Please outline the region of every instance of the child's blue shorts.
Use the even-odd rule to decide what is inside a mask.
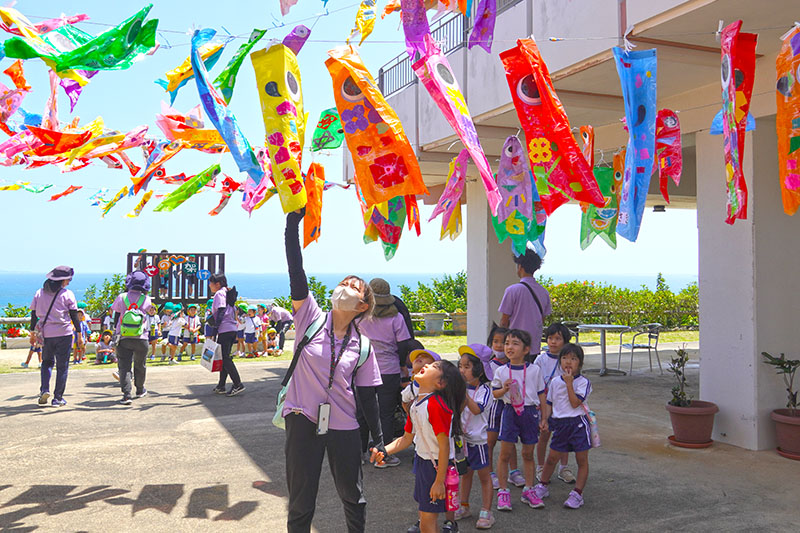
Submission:
[[[576,416],[578,417],[556,418],[551,417],[548,422],[552,436],[550,448],[559,452],[579,452],[591,449],[591,440],[590,427],[588,421],[585,416]]]
[[[480,470],[489,466],[488,444],[482,444],[474,445],[466,443],[467,460],[470,468],[475,471]]]
[[[254,333],[245,333],[244,338],[245,338],[245,342],[249,344],[257,342],[256,341],[256,334]]]
[[[511,404],[505,404],[503,409],[499,439],[500,441],[516,443],[518,439],[525,445],[537,444],[539,435],[539,411],[535,405],[526,405],[522,414],[518,416]]]
[[[170,335],[169,337],[168,335],[168,343],[169,345],[178,346],[179,344],[179,340],[180,340],[178,336],[174,336]]]
[[[192,337],[182,336],[181,339],[182,342],[188,344],[196,344],[198,343],[198,339],[196,336]]]
[[[244,330],[237,330],[237,339],[244,339]]]
[[[158,340],[159,338],[159,336],[157,335],[148,335],[149,342],[153,342]]]
[[[489,409],[488,423],[487,432],[499,433],[503,410],[505,404],[502,400],[496,399],[492,399]]]
[[[414,493],[414,498],[417,503],[420,511],[432,513],[444,513],[446,510],[446,500],[437,500],[431,504],[430,490],[436,477],[437,472],[432,461],[424,459],[415,454],[414,463],[415,482]]]

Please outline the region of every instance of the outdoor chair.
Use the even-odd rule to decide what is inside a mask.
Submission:
[[[647,350],[649,359],[650,371],[653,372],[652,359],[652,352],[654,351],[656,356],[661,375],[663,373],[663,369],[661,365],[658,350],[658,345],[660,330],[663,326],[659,323],[648,323],[633,328],[633,330],[638,332],[633,335],[631,343],[622,343],[622,337],[623,333],[620,333],[620,344],[618,360],[618,369],[620,369],[622,349],[631,349],[630,371],[628,375],[632,375],[633,365],[634,350]],[[637,339],[646,335],[647,344],[645,344],[640,340],[637,344]]]
[[[572,334],[574,338],[574,343],[579,345],[583,347],[594,346],[599,346],[599,343],[590,341],[588,342],[579,342],[579,335],[580,331],[578,327],[580,323],[576,321],[565,321],[561,323],[567,327]]]

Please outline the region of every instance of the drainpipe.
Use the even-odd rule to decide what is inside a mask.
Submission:
[[[618,0],[618,47],[625,47],[624,39],[626,30],[628,26],[627,19],[627,0]]]

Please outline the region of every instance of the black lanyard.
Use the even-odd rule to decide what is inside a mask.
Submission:
[[[334,376],[336,368],[337,367],[350,340],[349,327],[348,328],[348,332],[344,337],[342,341],[341,347],[337,356],[335,352],[335,341],[332,323],[329,332],[330,341],[331,359],[330,373],[328,387],[328,391],[332,388],[334,380]]]

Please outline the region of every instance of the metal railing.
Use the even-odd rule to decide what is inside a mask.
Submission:
[[[440,48],[444,54],[449,54],[468,45],[469,32],[472,28],[474,21],[474,17],[466,17],[460,14],[440,18],[431,25],[431,35],[436,42],[440,44]],[[382,66],[378,72],[378,85],[385,98],[418,81],[411,67],[411,61],[407,52],[403,52]],[[497,0],[497,16],[508,9],[524,0]]]

